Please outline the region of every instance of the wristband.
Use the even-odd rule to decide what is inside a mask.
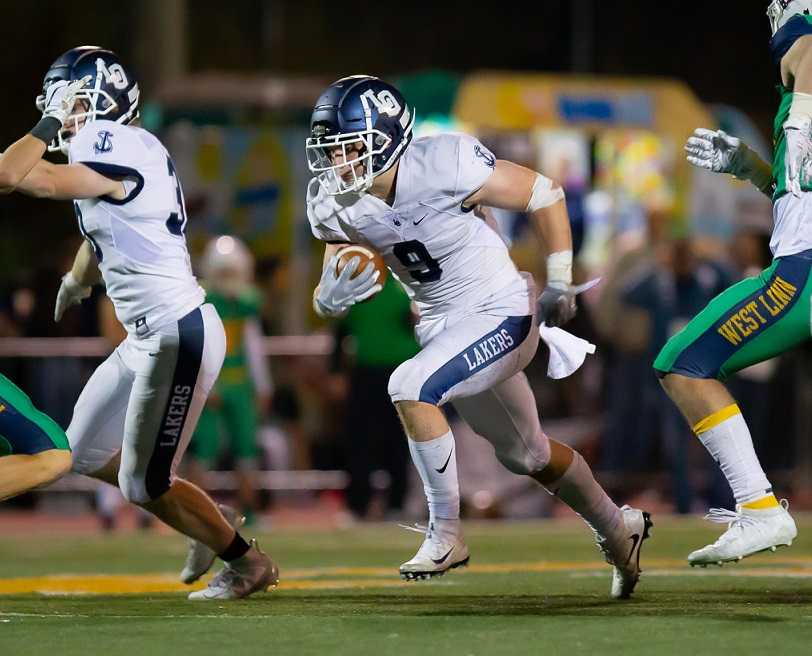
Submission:
[[[34,127],[29,134],[43,141],[47,146],[55,139],[56,139],[62,127],[62,123],[57,118],[48,116],[42,118]]]

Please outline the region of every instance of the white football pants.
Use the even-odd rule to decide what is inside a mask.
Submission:
[[[170,488],[178,464],[188,445],[207,397],[219,373],[225,354],[225,333],[220,318],[212,305],[204,304],[177,321],[158,329],[143,339],[130,334],[93,374],[78,399],[67,434],[73,453],[73,471],[83,474],[91,474],[103,468],[120,450],[119,488],[128,501],[142,503],[158,498]]]

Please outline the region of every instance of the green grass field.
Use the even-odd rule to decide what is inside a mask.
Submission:
[[[720,569],[691,570],[684,563],[686,553],[714,538],[718,528],[695,520],[656,519],[654,532],[643,553],[645,573],[633,600],[620,602],[608,599],[609,574],[584,527],[575,521],[467,524],[467,537],[472,554],[471,567],[428,583],[401,583],[396,576],[396,566],[414,552],[420,537],[389,525],[367,525],[343,531],[280,530],[260,540],[281,565],[282,583],[275,591],[245,601],[226,603],[188,602],[175,579],[183,558],[185,544],[178,537],[154,534],[82,537],[41,534],[35,537],[0,535],[0,653],[4,656],[113,654],[117,656],[289,654],[473,654],[617,655],[652,654],[812,654],[812,516],[800,520],[801,536],[793,547]]]

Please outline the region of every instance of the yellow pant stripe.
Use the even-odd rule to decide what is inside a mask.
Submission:
[[[706,417],[694,425],[693,428],[694,433],[698,435],[703,433],[713,428],[736,414],[740,414],[740,410],[736,404],[732,404]]]
[[[742,505],[743,508],[758,510],[772,508],[778,506],[779,504],[773,493],[766,496],[743,504]]]

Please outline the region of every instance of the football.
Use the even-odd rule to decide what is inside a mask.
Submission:
[[[375,251],[364,246],[352,244],[341,248],[337,253],[338,258],[336,266],[336,275],[338,275],[353,257],[360,257],[360,262],[356,271],[352,276],[353,278],[363,271],[368,266],[374,266],[379,272],[378,282],[383,285],[385,283],[388,273],[387,268],[381,255]]]

